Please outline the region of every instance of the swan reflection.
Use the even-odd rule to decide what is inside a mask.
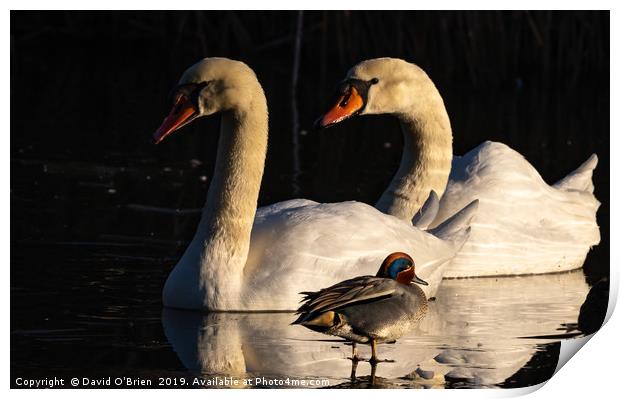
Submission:
[[[580,307],[589,291],[583,273],[579,270],[567,273],[531,276],[444,280],[437,295],[437,300],[430,303],[428,314],[415,329],[395,343],[382,345],[382,355],[395,362],[380,364],[374,372],[366,361],[355,364],[353,371],[358,375],[369,375],[375,379],[437,386],[441,386],[446,378],[463,379],[474,386],[490,386],[502,383],[522,368],[536,352],[539,345],[569,337],[566,326],[577,321]],[[164,309],[162,319],[166,336],[184,366],[189,370],[204,374],[247,376],[284,376],[294,378],[328,378],[331,385],[350,383],[352,373],[351,348],[345,341],[328,339],[304,328],[289,325],[296,317],[291,313],[209,313]],[[366,345],[357,345],[361,357],[368,357],[370,350]]]

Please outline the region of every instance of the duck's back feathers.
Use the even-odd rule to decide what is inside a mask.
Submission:
[[[391,279],[371,276],[362,276],[347,280],[316,292],[305,292],[302,305],[297,311],[301,315],[291,324],[300,324],[315,331],[338,336],[357,342],[366,343],[372,338],[379,342],[393,341],[412,329],[427,312],[427,300],[421,288],[415,284],[405,285]]]
[[[304,292],[305,296],[302,300],[303,303],[297,311],[302,315],[292,324],[299,324],[311,320],[320,314],[345,307],[376,301],[391,297],[396,290],[398,283],[393,280],[379,277],[369,276],[362,276],[347,280],[316,292]]]

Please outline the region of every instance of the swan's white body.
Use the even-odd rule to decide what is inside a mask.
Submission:
[[[392,216],[383,214],[367,204],[352,202],[321,204],[306,200],[291,200],[258,209],[252,230],[248,255],[242,270],[239,287],[214,279],[204,281],[207,294],[199,287],[202,278],[196,267],[208,268],[212,264],[204,264],[205,243],[210,239],[204,236],[205,229],[199,228],[195,237],[166,283],[164,302],[167,306],[182,308],[207,308],[213,310],[291,310],[298,305],[301,291],[315,291],[346,279],[361,275],[374,275],[385,256],[392,252],[405,249],[415,256],[417,274],[430,285],[421,287],[428,297],[434,297],[445,270],[468,237],[468,226],[473,210],[459,216],[452,222],[430,234]],[[218,302],[205,302],[210,293],[219,293]],[[220,265],[229,272],[233,272],[232,265]],[[226,256],[227,249],[223,247],[221,256]]]
[[[196,108],[203,115],[221,112],[222,119],[216,166],[199,226],[193,240],[169,276],[164,287],[163,300],[165,306],[188,309],[229,310],[295,310],[298,304],[300,291],[316,290],[354,276],[375,274],[386,255],[392,252],[403,251],[410,253],[416,262],[416,273],[430,284],[425,289],[426,296],[434,296],[445,269],[467,238],[469,222],[476,208],[474,204],[429,233],[365,204],[350,202],[334,204],[319,204],[305,200],[292,200],[256,209],[267,144],[267,107],[264,94],[255,75],[245,64],[231,60],[210,58],[200,62],[186,71],[181,80],[184,90],[203,90],[193,94],[199,98]],[[174,112],[165,122],[178,117]],[[206,89],[209,98],[200,99]]]
[[[455,259],[445,272],[444,277],[464,277],[547,273],[570,270],[581,267],[590,248],[599,243],[600,235],[596,219],[596,212],[600,204],[593,194],[592,173],[598,161],[595,154],[578,169],[553,186],[546,184],[536,170],[521,155],[504,144],[487,141],[463,156],[454,158],[450,165],[452,134],[446,110],[437,90],[430,79],[419,67],[399,59],[381,58],[362,62],[349,71],[347,79],[374,80],[378,82],[370,87],[362,114],[392,114],[400,120],[405,142],[400,168],[376,205],[380,211],[410,221],[433,189],[441,198],[441,203],[429,206],[438,212],[435,218],[427,212],[424,224],[416,223],[419,228],[436,226],[461,207],[475,199],[480,200],[480,206],[472,226],[471,236]]]
[[[598,161],[595,154],[578,169],[552,186],[547,185],[534,167],[521,155],[504,144],[493,142],[485,142],[461,157],[455,157],[447,188],[441,199],[438,213],[430,228],[440,223],[455,209],[472,198],[480,199],[478,215],[472,226],[470,238],[443,276],[450,277],[531,274],[564,271],[581,267],[590,248],[601,240],[595,214],[600,204],[593,194],[592,173]]]

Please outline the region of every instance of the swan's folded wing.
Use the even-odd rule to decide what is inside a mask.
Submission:
[[[454,257],[458,248],[453,241],[447,241],[414,227],[409,223],[382,213],[373,207],[360,202],[329,203],[330,204],[310,204],[297,208],[287,206],[285,210],[276,212],[258,211],[252,233],[250,250],[243,274],[249,277],[244,287],[247,302],[256,308],[273,308],[275,298],[282,298],[277,310],[296,310],[300,305],[294,306],[301,298],[299,291],[317,291],[341,281],[362,275],[374,275],[386,256],[393,252],[405,252],[411,254],[416,263],[416,274],[430,284],[422,288],[427,297],[434,297],[444,271]]]
[[[421,229],[427,229],[428,227],[433,221],[435,219],[440,207],[439,197],[434,190],[431,190],[428,198],[423,205],[414,216],[412,220],[413,225]]]
[[[393,280],[371,276],[363,276],[347,280],[316,292],[305,292],[304,302],[297,311],[297,313],[315,314],[318,312],[325,312],[352,305],[363,302],[375,301],[389,297],[396,291],[396,284]]]

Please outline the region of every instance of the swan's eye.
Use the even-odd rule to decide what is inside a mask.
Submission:
[[[373,85],[378,83],[379,81],[379,79],[377,78],[372,78],[370,81],[371,84]]]
[[[173,89],[170,95],[172,98],[174,104],[178,104],[180,98],[186,98],[190,100],[196,107],[197,105],[199,96],[203,89],[208,86],[213,81],[204,81],[197,83],[187,83],[179,85]]]
[[[191,94],[194,96],[199,96],[202,91],[212,83],[212,81],[202,81],[204,82],[197,83],[193,89]]]
[[[348,91],[343,97],[343,98],[339,105],[341,107],[346,107],[348,103],[351,96],[351,91]]]
[[[181,107],[182,100],[186,97],[182,94],[177,94],[174,101],[174,105],[172,113],[174,114],[178,113]]]
[[[193,85],[195,86],[191,88],[191,91],[189,96],[193,104],[198,108],[199,98],[203,89],[208,86],[211,82],[212,81],[204,81]]]

